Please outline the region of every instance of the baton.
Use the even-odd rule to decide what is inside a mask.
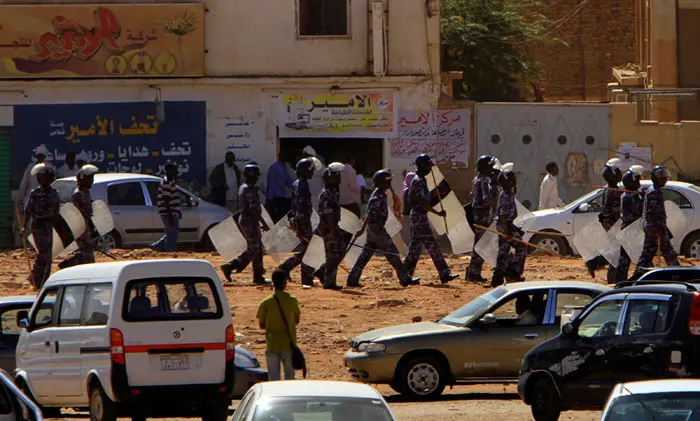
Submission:
[[[584,185],[584,187],[598,188],[599,189],[614,191],[626,193],[636,193],[638,192],[630,190],[619,188],[615,188],[604,186]]]
[[[106,252],[100,248],[94,243],[90,240],[80,240],[82,241],[89,245],[94,250],[101,254],[110,258],[113,260],[117,261],[118,260],[116,256],[109,254],[111,253]]]
[[[499,236],[521,243],[542,251],[554,256],[558,256],[559,254],[553,251],[533,244],[528,242],[521,239],[516,238],[486,227],[476,224],[474,226],[480,229],[497,234]]]

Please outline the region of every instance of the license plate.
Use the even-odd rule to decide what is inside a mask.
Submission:
[[[189,370],[189,363],[188,356],[161,356],[161,370]]]

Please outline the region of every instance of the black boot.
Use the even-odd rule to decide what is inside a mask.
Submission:
[[[491,283],[491,287],[495,288],[504,284],[505,273],[503,271],[496,269],[498,270],[494,270],[494,273],[492,277]]]
[[[449,282],[458,278],[460,276],[457,274],[449,274],[441,278],[441,283],[445,284]]]

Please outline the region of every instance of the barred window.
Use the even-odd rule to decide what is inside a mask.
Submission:
[[[298,14],[299,36],[345,36],[349,35],[348,21],[348,6],[349,0],[298,0]]]

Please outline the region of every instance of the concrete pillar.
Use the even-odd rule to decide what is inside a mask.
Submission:
[[[677,0],[648,0],[651,10],[651,18],[650,67],[649,71],[650,81],[653,89],[674,88],[678,86],[677,28]],[[677,121],[677,102],[669,99],[658,99],[652,103],[652,119],[659,121]]]

